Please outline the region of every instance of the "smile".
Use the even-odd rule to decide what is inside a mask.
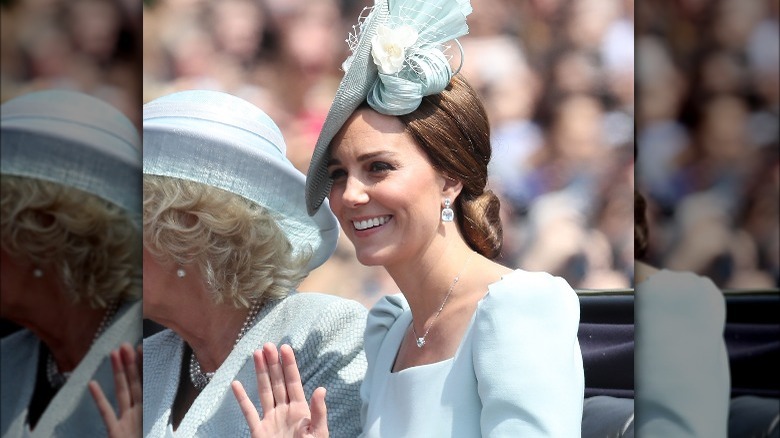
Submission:
[[[354,226],[356,230],[360,231],[372,228],[383,225],[388,222],[391,218],[391,216],[380,216],[382,217],[377,217],[364,220],[356,221],[352,221]]]

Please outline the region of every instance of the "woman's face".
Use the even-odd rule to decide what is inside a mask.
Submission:
[[[328,171],[333,183],[329,198],[331,207],[346,234],[355,246],[357,258],[364,265],[390,265],[407,260],[413,260],[428,248],[439,230],[441,206],[445,197],[454,198],[447,187],[447,181],[437,172],[397,118],[383,115],[368,109],[362,109],[353,114],[333,141]]]

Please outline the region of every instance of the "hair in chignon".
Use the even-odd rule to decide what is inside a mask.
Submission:
[[[237,307],[248,307],[253,302],[280,298],[287,295],[308,273],[306,269],[311,253],[295,255],[292,246],[268,210],[238,195],[199,183],[165,176],[144,175],[144,204],[143,221],[144,245],[158,260],[196,266],[202,274],[215,302],[220,303],[227,300]]]
[[[407,130],[418,143],[435,168],[444,175],[462,182],[463,188],[453,206],[459,227],[470,247],[486,257],[493,259],[499,255],[502,247],[502,227],[499,216],[500,204],[497,196],[491,190],[486,190],[489,163],[491,156],[490,131],[486,112],[475,90],[459,75],[455,75],[448,86],[441,93],[424,97],[420,106],[414,112],[399,117]]]

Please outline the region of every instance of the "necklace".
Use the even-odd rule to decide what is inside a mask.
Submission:
[[[72,372],[60,372],[51,352],[52,351],[48,351],[46,362],[46,374],[48,382],[52,388],[58,388],[64,385],[72,374]],[[118,308],[118,301],[114,301],[109,304],[90,345],[93,345],[107,328],[111,319],[113,318]]]
[[[460,275],[463,273],[474,252],[470,253],[465,262],[459,273],[455,276],[451,285],[445,297],[435,315],[433,319],[421,337],[418,336],[413,323],[412,324],[412,329],[416,340],[416,344],[418,348],[422,348],[426,342],[425,338],[426,338],[431,328],[434,324],[442,311],[456,284],[458,283]]]
[[[191,383],[199,391],[206,387],[216,373],[214,372],[203,372],[201,366],[194,353],[195,352],[191,350],[189,369]],[[242,338],[249,330],[253,325],[255,319],[259,312],[261,307],[258,301],[255,301],[251,306],[249,312],[235,341],[233,347],[234,349]]]

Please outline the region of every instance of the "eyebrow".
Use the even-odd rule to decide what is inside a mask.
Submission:
[[[357,161],[361,162],[383,155],[388,155],[393,156],[397,154],[395,152],[384,150],[380,150],[382,151],[371,152],[363,154],[357,157]],[[328,162],[326,166],[336,165],[340,165],[342,164],[339,159],[331,157]]]

